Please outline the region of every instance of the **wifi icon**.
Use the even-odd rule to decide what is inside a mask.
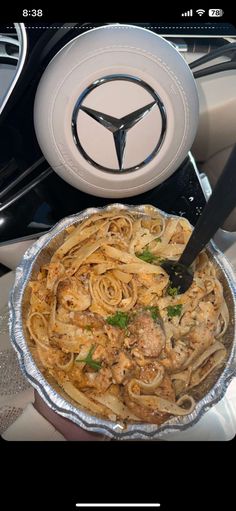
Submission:
[[[196,9],[196,13],[200,16],[202,16],[205,12],[206,11],[202,9],[198,9],[197,11]]]

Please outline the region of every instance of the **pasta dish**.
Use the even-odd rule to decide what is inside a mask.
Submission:
[[[81,222],[70,226],[65,230],[63,243],[53,252],[48,263],[41,266],[35,278],[29,281],[30,297],[26,323],[26,327],[31,340],[33,356],[45,376],[50,375],[70,398],[80,407],[94,415],[116,421],[161,424],[173,416],[183,416],[191,413],[195,407],[193,389],[206,379],[211,372],[224,363],[227,353],[223,340],[229,321],[229,314],[215,266],[205,251],[201,252],[193,265],[194,278],[191,287],[183,294],[178,294],[178,288],[174,288],[161,264],[167,259],[178,260],[191,234],[192,228],[188,221],[181,217],[166,217],[150,206],[143,212],[115,208],[93,214]]]

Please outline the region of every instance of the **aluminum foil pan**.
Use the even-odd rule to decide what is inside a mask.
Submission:
[[[230,316],[229,326],[223,340],[228,354],[227,359],[223,366],[214,372],[201,384],[191,392],[197,403],[193,412],[186,416],[172,418],[160,426],[142,423],[130,424],[126,426],[93,416],[83,410],[78,408],[78,404],[71,400],[55,382],[46,380],[35,363],[30,350],[29,336],[23,325],[23,318],[26,313],[27,303],[27,293],[26,288],[29,281],[38,271],[40,266],[48,262],[53,252],[63,241],[65,228],[75,223],[82,221],[92,214],[102,211],[110,210],[115,207],[125,210],[133,210],[141,214],[146,212],[147,205],[137,206],[129,206],[115,203],[103,208],[89,208],[80,213],[65,218],[58,223],[49,231],[33,244],[26,252],[20,264],[16,270],[15,282],[9,298],[10,319],[9,324],[11,341],[17,353],[21,369],[28,380],[48,405],[59,414],[71,420],[81,427],[91,432],[100,433],[112,438],[121,439],[149,440],[162,438],[168,433],[185,430],[197,423],[202,416],[223,397],[231,380],[236,374],[236,331],[235,326],[236,304],[236,280],[233,269],[227,259],[216,247],[214,243],[209,243],[208,254],[214,261],[218,269],[218,275],[223,285],[224,295],[228,305]],[[173,217],[153,207],[166,217]]]

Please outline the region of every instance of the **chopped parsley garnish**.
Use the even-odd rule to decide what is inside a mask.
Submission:
[[[118,326],[118,327],[123,329],[126,328],[129,322],[129,318],[128,314],[121,311],[117,311],[113,316],[110,316],[106,318],[107,323],[113,326]]]
[[[159,307],[157,306],[147,306],[143,309],[150,311],[152,319],[155,321],[158,319],[159,319]]]
[[[175,297],[179,292],[180,286],[176,287],[172,287],[171,284],[167,289],[168,296],[169,295],[173,297]]]
[[[169,317],[180,316],[181,314],[182,308],[182,304],[178,304],[174,306],[168,306],[167,309],[167,313]]]
[[[75,360],[77,362],[81,362],[85,363],[91,367],[96,371],[99,371],[101,368],[101,363],[97,361],[93,360],[92,356],[95,350],[96,347],[97,346],[93,345],[90,350],[86,357],[87,358],[81,359],[80,360],[77,356]]]
[[[162,242],[162,239],[160,238],[155,238],[155,241],[158,242]]]
[[[154,263],[161,264],[159,263],[163,262],[163,258],[160,257],[155,255],[147,249],[146,249],[141,253],[137,253],[135,254],[136,256],[137,257],[145,262],[150,263]]]

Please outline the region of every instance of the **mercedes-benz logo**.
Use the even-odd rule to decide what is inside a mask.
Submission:
[[[72,114],[72,132],[75,143],[77,147],[86,160],[90,162],[94,167],[110,172],[115,172],[119,171],[126,172],[139,169],[154,158],[161,146],[165,137],[167,120],[164,106],[158,94],[146,83],[139,78],[127,75],[109,75],[96,81],[81,94],[77,101]],[[136,84],[143,88],[152,96],[153,100],[147,104],[119,118],[107,114],[84,105],[85,98],[96,88],[108,82],[114,81],[128,81]],[[80,110],[111,132],[113,136],[114,143],[118,165],[118,169],[109,168],[94,160],[86,151],[81,142],[79,135],[77,125],[78,121],[78,117]],[[158,139],[154,148],[139,164],[126,168],[124,166],[124,158],[128,131],[132,128],[150,112],[155,108],[159,108],[161,119],[161,129],[159,130]],[[155,125],[151,128],[155,131]]]

